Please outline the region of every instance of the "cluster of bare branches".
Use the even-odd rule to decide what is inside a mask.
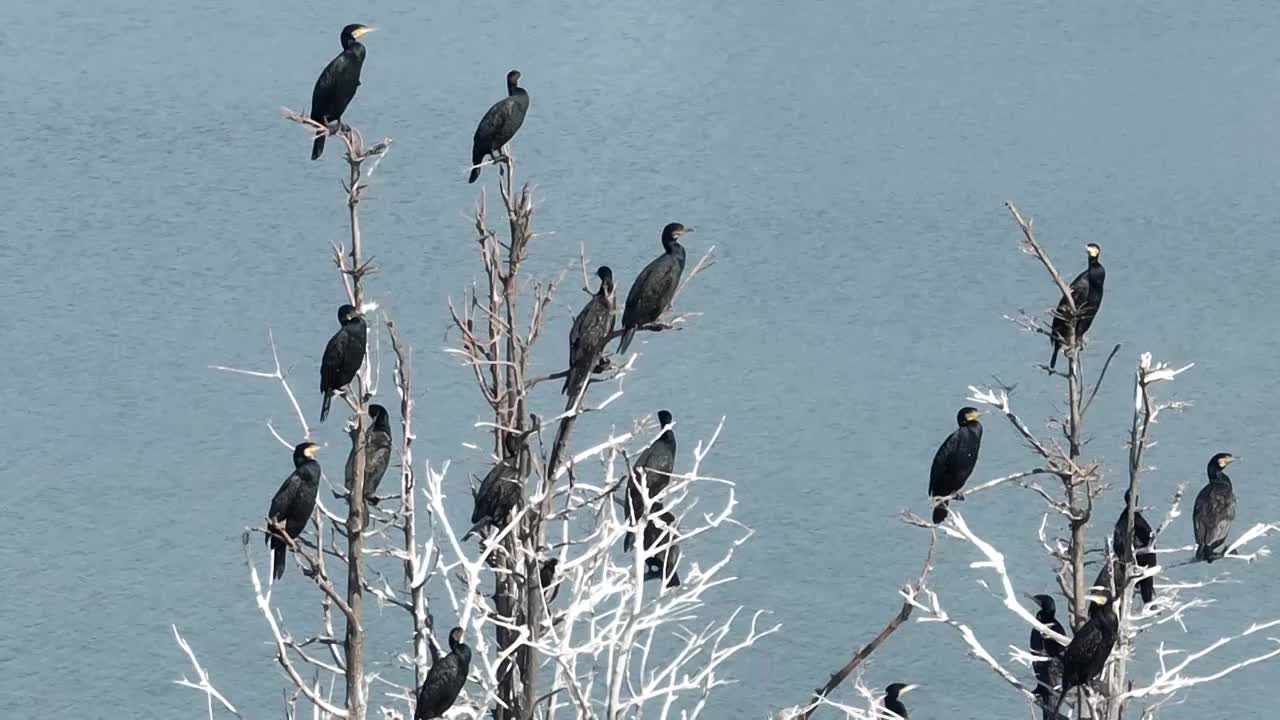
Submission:
[[[647,420],[574,452],[570,435],[578,417],[616,407],[639,356],[606,357],[561,411],[537,414],[533,388],[565,371],[535,376],[529,358],[542,336],[561,277],[529,280],[522,269],[535,242],[533,193],[528,185],[517,188],[510,148],[496,160],[506,232],[493,230],[483,191],[474,217],[475,240],[484,278],[449,305],[456,345],[446,350],[468,369],[492,417],[476,424],[491,439],[495,463],[511,462],[522,489],[517,507],[501,524],[468,530],[451,524],[450,507],[473,498],[445,492],[450,462],[415,470],[412,352],[395,320],[381,312],[400,412],[398,493],[368,504],[363,484],[370,404],[380,392],[382,331],[370,332],[367,362],[343,396],[351,412],[351,487],[330,485],[312,517],[313,532],[294,539],[266,525],[245,529],[243,547],[250,588],[272,638],[276,662],[286,678],[285,714],[293,719],[306,705],[315,717],[364,719],[375,705],[385,718],[410,718],[429,669],[443,657],[434,636],[436,616],[453,616],[474,649],[468,683],[446,716],[460,718],[634,717],[643,711],[697,717],[706,709],[713,691],[727,684],[726,661],[777,630],[756,611],[742,621],[743,607],[719,618],[702,617],[708,597],[736,579],[728,572],[737,547],[752,534],[735,520],[736,488],[732,482],[704,474],[702,469],[723,428],[723,422],[676,468],[659,494],[643,496],[645,511],[635,518],[621,509],[636,455],[653,441]],[[377,271],[365,253],[359,216],[370,178],[392,145],[390,138],[368,147],[357,129],[331,129],[286,109],[288,119],[344,140],[348,170],[344,186],[351,244],[332,246],[333,257],[345,299],[368,316],[378,307],[366,299],[368,278]],[[319,618],[314,629],[299,635],[272,600],[272,585],[249,541],[271,533],[287,542],[293,562],[318,592]],[[392,661],[371,657],[363,610],[368,598],[404,612],[409,624]],[[270,333],[272,371],[213,366],[218,370],[277,381],[298,419],[303,439],[312,434]],[[177,682],[205,694],[210,718],[217,708],[240,715],[233,703],[219,691],[175,626],[175,636],[194,667],[196,679]],[[696,314],[670,311],[641,329],[653,332],[683,328]],[[714,245],[684,278],[678,290],[714,263]],[[631,533],[645,538],[628,557],[617,553],[619,540]],[[282,430],[268,423],[269,432],[291,448]],[[602,398],[589,404],[588,397],[603,388]]]

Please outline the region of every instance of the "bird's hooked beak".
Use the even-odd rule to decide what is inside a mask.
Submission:
[[[320,448],[319,444],[312,444],[308,446],[303,450],[303,455],[309,458],[314,458]]]
[[[352,31],[352,36],[358,39],[367,34],[377,31],[376,27],[362,26]]]
[[[1221,467],[1225,467],[1238,459],[1235,456],[1229,455],[1220,459],[1219,463]]]
[[[909,684],[899,690],[899,696],[904,695],[911,691],[921,686],[917,684]]]

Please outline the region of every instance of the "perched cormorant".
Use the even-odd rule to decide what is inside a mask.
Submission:
[[[1127,540],[1128,509],[1132,502],[1130,492],[1126,490],[1125,497],[1126,507],[1117,520],[1113,532],[1113,549],[1118,563],[1128,563],[1135,562],[1132,545]],[[1133,535],[1139,548],[1150,548],[1154,539],[1152,529],[1135,504],[1133,512]],[[1150,603],[1154,598],[1154,577],[1147,577],[1138,582],[1137,587],[1144,603]],[[1136,563],[1143,568],[1157,566],[1157,556],[1152,552],[1137,552]],[[1123,573],[1117,573],[1117,577],[1123,577]]]
[[[662,239],[664,253],[649,263],[639,274],[630,289],[625,304],[622,323],[624,332],[617,352],[625,353],[630,344],[637,329],[645,325],[656,321],[672,302],[686,264],[686,251],[678,241],[686,232],[693,232],[693,228],[685,228],[681,223],[669,223],[663,228]]]
[[[1062,655],[1063,670],[1062,687],[1053,714],[1057,715],[1065,696],[1072,688],[1086,685],[1101,674],[1118,638],[1119,622],[1113,608],[1114,597],[1105,591],[1086,597],[1090,601],[1089,618],[1076,632]]]
[[[523,500],[523,486],[520,475],[520,457],[526,450],[523,436],[508,433],[505,437],[504,458],[494,466],[482,481],[476,493],[471,521],[473,525],[462,539],[466,539],[486,526],[503,527],[509,522],[511,513]]]
[[[376,492],[388,466],[391,454],[392,438],[388,412],[383,406],[371,403],[367,409],[373,421],[372,427],[366,430],[364,437],[364,453],[365,465],[364,494],[366,499],[377,505]],[[345,486],[349,492],[354,485],[356,457],[355,434],[353,429],[352,436],[352,447],[347,461],[345,475]]]
[[[280,579],[284,574],[288,544],[278,536],[279,529],[271,526],[281,524],[290,539],[295,539],[301,535],[310,519],[315,507],[321,472],[320,466],[314,457],[320,446],[311,442],[304,442],[297,445],[293,452],[294,471],[287,477],[273,497],[268,514],[268,536],[266,540],[273,550],[272,569],[273,578]]]
[[[575,400],[581,385],[589,377],[607,344],[608,339],[615,326],[614,304],[615,290],[611,268],[602,265],[596,273],[601,282],[599,289],[582,309],[575,319],[569,337],[569,355],[570,369],[561,392],[569,396],[571,403]]]
[[[1100,307],[1104,295],[1105,270],[1099,261],[1100,247],[1096,244],[1090,242],[1087,246],[1088,267],[1073,280],[1070,286],[1072,298],[1077,308],[1078,318],[1075,324],[1075,344],[1079,345],[1093,322]],[[1070,337],[1071,312],[1067,300],[1064,296],[1060,301],[1054,313],[1051,338],[1053,350],[1049,369],[1055,368],[1058,351],[1067,345]]]
[[[557,558],[552,557],[541,562],[539,569],[539,583],[544,592],[550,589],[552,592],[549,597],[545,597],[548,604],[555,599],[559,591],[559,582],[556,577],[558,562]]]
[[[958,428],[946,438],[937,451],[933,460],[930,473],[929,494],[936,504],[933,510],[932,519],[935,524],[943,522],[948,514],[947,503],[936,499],[949,496],[961,490],[976,465],[982,437],[983,428],[978,419],[980,414],[974,407],[964,407],[957,414]]]
[[[522,126],[529,106],[529,96],[526,90],[518,86],[521,76],[520,71],[512,69],[507,75],[508,96],[494,104],[484,115],[475,132],[473,139],[472,162],[473,166],[478,166],[488,154],[497,157]],[[480,175],[480,167],[472,167],[468,183],[474,183]]]
[[[1194,533],[1197,547],[1195,558],[1210,563],[1222,555],[1236,511],[1236,502],[1231,481],[1223,469],[1235,460],[1229,453],[1217,453],[1209,462],[1207,468],[1209,483],[1199,493],[1195,502],[1193,515]]]
[[[1042,705],[1047,706],[1054,699],[1054,691],[1061,682],[1062,668],[1060,658],[1064,649],[1063,645],[1053,637],[1043,634],[1040,630],[1033,628],[1030,635],[1030,650],[1037,655],[1049,658],[1048,660],[1032,662],[1032,666],[1037,682],[1035,693]],[[1066,635],[1063,627],[1056,617],[1056,607],[1053,597],[1042,594],[1032,597],[1040,605],[1036,615],[1037,620],[1060,634]]]
[[[471,649],[462,641],[464,636],[463,631],[459,626],[451,630],[449,637],[450,652],[437,660],[431,667],[417,696],[417,704],[414,716],[415,720],[423,720],[442,717],[447,710],[452,707],[466,682],[471,660]]]
[[[367,325],[363,316],[353,305],[345,304],[338,309],[338,317],[341,327],[329,340],[322,356],[320,389],[323,397],[320,419],[322,423],[329,414],[332,393],[342,390],[346,386],[355,378],[365,358],[367,335]]]
[[[364,47],[358,39],[375,29],[359,24],[351,24],[343,28],[341,35],[342,52],[329,62],[316,81],[313,91],[310,118],[331,128],[335,125],[341,126],[341,117],[353,98],[360,83],[360,75],[366,52]],[[315,160],[322,156],[326,136],[322,134],[315,137],[311,158]]]
[[[659,410],[658,415],[659,424],[665,430],[651,445],[642,452],[634,464],[628,484],[628,491],[625,499],[626,515],[629,522],[634,523],[645,509],[644,497],[641,484],[643,475],[643,488],[647,489],[648,497],[652,500],[656,499],[670,482],[670,476],[673,471],[677,447],[674,433],[671,427],[673,419],[671,413],[666,410]],[[630,551],[634,543],[634,535],[629,531],[624,537],[624,551]]]
[[[679,545],[673,540],[676,529],[676,517],[670,511],[664,511],[647,522],[643,534],[643,547],[646,551],[656,549],[655,555],[646,559],[644,580],[666,579],[666,587],[678,587],[681,583],[677,569],[680,557]],[[655,510],[661,509],[661,505],[656,505]]]
[[[908,720],[908,711],[899,697],[906,694],[919,686],[912,684],[894,683],[886,687],[886,695],[884,699],[884,706],[885,710],[905,720]]]

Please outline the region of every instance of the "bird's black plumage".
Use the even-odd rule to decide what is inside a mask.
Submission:
[[[625,353],[630,344],[637,329],[645,325],[656,321],[672,302],[686,264],[686,252],[679,240],[685,233],[692,232],[694,228],[685,228],[681,223],[669,223],[664,228],[662,235],[663,254],[651,261],[639,274],[629,290],[624,309],[622,324],[624,330],[618,352]]]
[[[1063,668],[1062,687],[1053,714],[1057,715],[1062,703],[1070,689],[1085,685],[1101,674],[1118,638],[1119,622],[1113,607],[1114,597],[1108,593],[1089,596],[1090,603],[1089,618],[1076,632],[1061,656]]]
[[[363,363],[365,357],[367,337],[367,325],[365,319],[354,306],[347,304],[340,307],[338,311],[338,317],[341,327],[329,340],[322,356],[320,389],[322,393],[322,409],[320,417],[321,422],[327,419],[333,394],[346,386],[354,379]]]
[[[471,650],[462,640],[464,636],[461,628],[455,627],[450,631],[449,642],[451,651],[438,659],[431,667],[417,696],[417,704],[414,716],[415,720],[424,720],[441,717],[455,702],[466,682],[472,655]]]
[[[1122,511],[1115,524],[1113,531],[1113,551],[1118,563],[1135,563],[1134,544],[1129,541],[1128,526],[1128,512],[1131,501],[1130,491],[1125,492],[1126,509]],[[1152,528],[1135,505],[1133,511],[1133,537],[1138,548],[1150,549],[1154,538]],[[1139,581],[1137,587],[1144,603],[1150,603],[1154,598],[1154,577],[1148,577]],[[1136,557],[1136,563],[1143,568],[1157,566],[1157,558],[1154,552],[1140,550]],[[1123,573],[1117,573],[1117,577],[1123,577]]]
[[[481,119],[473,137],[472,165],[477,166],[489,155],[497,155],[513,138],[523,124],[529,105],[529,93],[518,85],[522,73],[513,69],[507,75],[508,96],[494,104]],[[473,184],[480,176],[480,167],[472,167],[468,182]]]
[[[272,575],[277,580],[283,576],[288,545],[285,540],[278,536],[279,529],[273,529],[271,525],[282,525],[289,538],[294,540],[301,535],[310,519],[315,507],[321,473],[321,469],[314,457],[319,445],[309,442],[302,442],[295,447],[293,453],[294,471],[287,477],[273,497],[268,514],[269,531],[267,541],[273,550]]]
[[[654,555],[646,559],[645,580],[657,579],[665,581],[667,587],[676,587],[681,584],[677,569],[680,557],[679,545],[675,540],[677,528],[675,515],[668,511],[663,511],[647,522],[643,534],[643,547],[645,551],[653,551]],[[660,510],[661,506],[657,505],[654,510]]]
[[[1106,272],[1099,260],[1100,248],[1097,244],[1091,243],[1087,246],[1088,261],[1087,269],[1079,274],[1070,285],[1071,295],[1077,309],[1074,336],[1078,345],[1091,326],[1099,310],[1103,297]],[[1050,369],[1054,368],[1059,351],[1068,345],[1071,337],[1072,314],[1066,298],[1062,297],[1054,313],[1051,338],[1053,349],[1050,364]]]
[[[569,337],[569,373],[561,392],[568,395],[570,405],[575,401],[582,383],[586,382],[597,363],[615,326],[614,303],[615,294],[612,271],[608,266],[601,266],[596,272],[601,282],[599,289],[582,309],[575,319]]]
[[[983,428],[978,419],[980,414],[974,407],[964,407],[957,414],[958,428],[946,438],[935,453],[930,471],[929,493],[935,504],[931,518],[935,524],[944,521],[948,514],[947,503],[935,499],[949,496],[961,490],[976,465],[981,443]]]
[[[559,581],[556,576],[558,565],[558,559],[553,557],[542,561],[539,567],[539,583],[545,594],[547,590],[552,590],[551,594],[546,597],[546,602],[550,603],[555,598],[559,591]]]
[[[520,473],[520,457],[527,451],[522,437],[509,433],[505,438],[505,457],[494,466],[482,481],[476,493],[471,521],[473,525],[463,539],[487,526],[502,528],[510,521],[511,512],[523,501],[523,485]]]
[[[1061,681],[1062,667],[1060,658],[1064,649],[1060,642],[1033,627],[1030,636],[1030,651],[1049,659],[1033,662],[1032,666],[1037,682],[1035,693],[1043,706],[1052,702],[1055,690]],[[1042,594],[1033,597],[1039,605],[1036,617],[1040,622],[1056,632],[1066,635],[1063,627],[1056,617],[1056,604],[1051,596]]]
[[[330,61],[318,78],[313,89],[310,118],[330,128],[341,125],[341,117],[352,100],[360,83],[360,76],[366,53],[365,48],[358,38],[374,29],[358,24],[351,24],[343,28],[341,35],[342,52]],[[322,154],[326,136],[321,134],[313,141],[312,159],[316,161]]]
[[[1235,460],[1229,453],[1218,453],[1208,462],[1207,471],[1209,482],[1199,493],[1194,504],[1193,520],[1195,540],[1197,544],[1195,559],[1212,562],[1223,554],[1236,511],[1236,501],[1231,480],[1224,471],[1225,467]]]
[[[388,412],[382,405],[370,404],[368,410],[373,422],[371,427],[364,433],[364,458],[365,464],[364,487],[364,497],[371,502],[377,503],[376,492],[388,466],[391,454],[392,438]],[[352,430],[352,447],[347,461],[345,473],[345,486],[349,492],[354,485],[356,456],[355,431]]]
[[[894,683],[886,687],[886,695],[883,702],[885,710],[905,720],[909,720],[908,712],[900,697],[916,687],[915,685],[910,685],[902,683]]]
[[[656,500],[669,483],[670,476],[673,471],[677,447],[675,435],[671,426],[673,418],[668,410],[659,410],[658,415],[659,423],[664,430],[658,438],[640,454],[633,466],[625,501],[626,515],[629,522],[635,523],[645,511],[644,495],[646,491],[650,500]],[[624,537],[624,551],[630,551],[634,544],[634,535],[629,531]]]

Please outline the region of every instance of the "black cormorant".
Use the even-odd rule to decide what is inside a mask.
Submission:
[[[1062,654],[1063,673],[1062,686],[1053,714],[1057,715],[1065,696],[1072,688],[1086,685],[1101,674],[1118,638],[1119,622],[1113,608],[1113,596],[1104,591],[1087,596],[1090,603],[1089,618],[1076,632]]]
[[[569,337],[569,373],[561,392],[568,395],[571,403],[575,400],[581,383],[585,382],[595,367],[615,326],[614,303],[615,292],[612,271],[608,266],[601,266],[596,273],[601,282],[599,289],[582,309],[575,319]]]
[[[1231,481],[1224,471],[1225,467],[1234,461],[1234,457],[1227,453],[1217,453],[1209,462],[1207,468],[1209,483],[1199,493],[1195,502],[1193,515],[1194,533],[1197,546],[1195,558],[1210,563],[1222,555],[1236,511],[1236,502]]]
[[[1030,636],[1030,652],[1050,659],[1031,663],[1037,682],[1035,693],[1044,707],[1053,701],[1054,691],[1061,682],[1061,657],[1064,647],[1059,641],[1033,627]],[[1042,594],[1032,597],[1040,605],[1036,615],[1038,621],[1060,634],[1066,635],[1063,627],[1056,617],[1056,607],[1053,597]]]
[[[554,600],[559,591],[559,581],[556,576],[558,564],[558,559],[553,557],[542,561],[539,567],[539,583],[545,594],[547,590],[552,590],[551,594],[545,598],[548,603]]]
[[[279,529],[272,525],[282,525],[290,540],[298,538],[304,530],[314,510],[321,473],[320,466],[314,457],[320,446],[311,442],[302,442],[295,447],[293,453],[294,471],[287,477],[273,497],[268,514],[268,534],[267,541],[273,549],[272,570],[273,578],[280,579],[284,574],[288,544],[278,536]]]
[[[884,706],[885,710],[905,720],[909,720],[908,712],[900,697],[906,694],[919,686],[912,684],[894,683],[886,687],[886,695],[884,699]]]
[[[473,166],[468,183],[474,183],[480,175],[480,163],[489,155],[497,156],[522,126],[529,106],[529,96],[526,90],[518,86],[522,74],[518,70],[513,69],[507,75],[508,96],[494,104],[484,115],[475,132],[473,139],[472,162]]]
[[[664,511],[647,522],[643,534],[643,546],[646,551],[657,549],[654,555],[646,559],[644,580],[666,579],[666,587],[676,587],[681,584],[677,569],[680,557],[679,544],[674,540],[677,530],[675,517],[670,511]],[[655,510],[660,510],[662,506],[656,505]]]
[[[1126,507],[1117,520],[1113,532],[1113,549],[1118,563],[1128,563],[1135,562],[1132,545],[1127,541],[1128,509],[1132,501],[1130,492],[1126,490],[1125,497]],[[1133,535],[1139,548],[1150,548],[1154,539],[1152,529],[1135,504],[1133,512]],[[1154,598],[1154,577],[1147,577],[1138,582],[1137,587],[1144,603],[1150,603]],[[1152,552],[1139,551],[1136,557],[1136,563],[1142,568],[1157,566],[1157,556]],[[1123,573],[1116,573],[1118,578],[1125,577]]]
[[[441,717],[455,702],[466,682],[471,660],[471,649],[462,641],[464,636],[462,628],[456,627],[451,630],[449,637],[450,652],[437,660],[430,669],[423,684],[418,693],[416,710],[414,716],[415,720],[424,720]]]
[[[936,499],[949,496],[961,490],[976,465],[981,443],[983,428],[978,419],[980,414],[974,407],[964,407],[957,414],[958,428],[946,438],[937,451],[933,460],[930,473],[929,493],[936,503],[932,515],[933,522],[937,524],[945,520],[948,514],[947,503]]]
[[[659,410],[658,415],[659,424],[665,430],[651,445],[642,452],[633,465],[625,501],[627,519],[631,523],[635,523],[645,509],[644,496],[641,484],[642,480],[650,500],[655,500],[670,482],[670,476],[673,471],[677,447],[674,433],[671,427],[673,419],[671,413],[666,410]],[[624,537],[624,551],[630,551],[634,543],[634,535],[629,531]]]
[[[341,117],[353,98],[360,83],[360,75],[365,56],[365,48],[358,39],[375,29],[359,24],[351,24],[343,28],[340,38],[343,50],[327,65],[318,78],[313,90],[310,118],[332,129],[335,124],[341,127]],[[322,156],[326,135],[320,134],[314,140],[311,158],[315,160]]]
[[[520,473],[520,458],[527,450],[524,437],[516,434],[506,434],[504,442],[505,457],[492,468],[482,481],[476,493],[471,521],[473,525],[462,539],[466,539],[486,526],[502,528],[510,521],[511,512],[523,501],[523,485]]]
[[[1072,297],[1077,309],[1078,319],[1075,325],[1075,344],[1080,345],[1096,316],[1101,304],[1104,292],[1105,270],[1099,261],[1100,247],[1096,244],[1090,242],[1087,246],[1088,267],[1073,280],[1070,286]],[[1059,350],[1068,344],[1070,333],[1071,313],[1065,297],[1060,300],[1054,314],[1051,339],[1053,348],[1050,365],[1050,370],[1055,367]]]
[[[369,404],[368,411],[373,422],[371,428],[367,429],[364,436],[365,462],[364,494],[366,499],[377,505],[376,492],[388,466],[392,447],[392,438],[388,412],[383,406],[376,404]],[[356,456],[355,435],[353,430],[352,435],[353,444],[346,464],[345,485],[349,492],[354,485]]]
[[[328,416],[332,395],[346,386],[355,378],[365,358],[367,335],[367,324],[362,314],[353,305],[345,304],[338,309],[338,317],[341,327],[329,340],[322,356],[320,389],[323,397],[320,419],[322,423]]]
[[[692,232],[694,228],[685,228],[681,223],[669,223],[663,228],[662,239],[664,253],[649,263],[639,274],[629,290],[624,309],[622,324],[624,330],[618,352],[625,353],[630,344],[637,329],[645,325],[656,321],[672,302],[686,264],[686,253],[679,240],[686,232]]]

